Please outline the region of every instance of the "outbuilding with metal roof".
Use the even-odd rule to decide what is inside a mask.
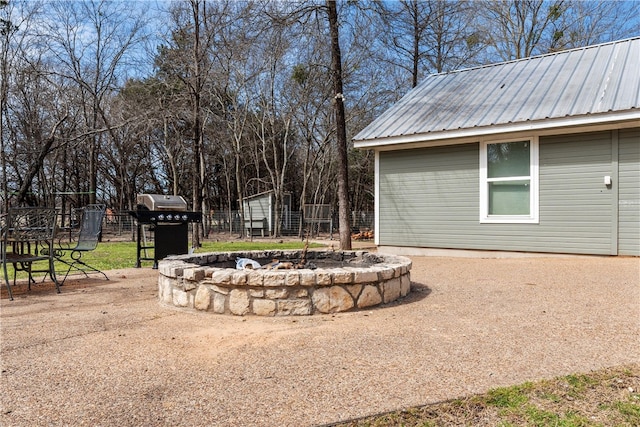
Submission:
[[[640,37],[512,61],[430,76],[354,137],[355,148],[375,150],[376,244],[380,247],[405,253],[419,253],[419,248],[438,248],[640,256]]]

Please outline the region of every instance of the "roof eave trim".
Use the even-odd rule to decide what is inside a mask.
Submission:
[[[608,124],[618,122],[626,122],[640,119],[640,109],[633,109],[620,112],[567,117],[535,121],[530,121],[487,126],[408,135],[359,140],[354,140],[354,148],[367,149],[415,143],[440,142],[444,145],[455,143],[451,140],[468,141],[469,138],[479,138],[490,135],[524,132],[534,132],[538,131],[573,127]]]

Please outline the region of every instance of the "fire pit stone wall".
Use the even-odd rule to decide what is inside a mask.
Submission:
[[[221,314],[270,316],[309,315],[319,313],[333,313],[366,308],[394,301],[409,294],[411,261],[407,257],[377,254],[361,251],[310,251],[304,255],[301,251],[253,251],[240,253],[230,252],[181,255],[168,257],[159,262],[158,273],[159,300],[164,304]],[[294,262],[304,257],[311,268],[291,269],[236,269],[236,259],[243,258],[264,261],[276,259],[282,262]]]

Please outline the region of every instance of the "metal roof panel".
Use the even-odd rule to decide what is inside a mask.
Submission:
[[[600,113],[625,111],[640,108],[640,36],[635,38],[553,53],[519,60],[428,76],[421,84],[409,92],[399,101],[359,133],[353,140],[362,141],[479,128],[495,125],[547,120],[577,116],[583,117]]]

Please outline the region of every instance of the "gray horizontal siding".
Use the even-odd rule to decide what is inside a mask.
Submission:
[[[540,229],[556,230],[559,234],[553,240],[556,249],[550,247],[551,251],[597,254],[611,254],[611,224],[613,212],[612,208],[613,192],[604,185],[604,175],[612,175],[611,158],[611,132],[601,132],[589,134],[568,135],[540,138]]]
[[[603,185],[603,175],[611,175],[611,148],[609,132],[547,138],[540,140],[540,224],[479,224],[479,144],[473,144],[387,152],[380,152],[379,216],[380,226],[378,232],[381,245],[470,249],[609,254],[611,249],[612,192]]]
[[[256,220],[269,219],[269,196],[259,198],[255,198],[248,201],[245,200],[245,210],[244,214],[247,220],[251,219]]]
[[[621,130],[619,134],[619,183],[618,190],[619,210],[618,239],[619,254],[640,256],[640,129],[632,129],[628,130]]]
[[[455,244],[462,245],[469,234],[473,233],[474,227],[473,221],[478,219],[478,144],[465,145],[380,153],[380,164],[379,213],[380,217],[379,240],[381,245],[447,247]]]

